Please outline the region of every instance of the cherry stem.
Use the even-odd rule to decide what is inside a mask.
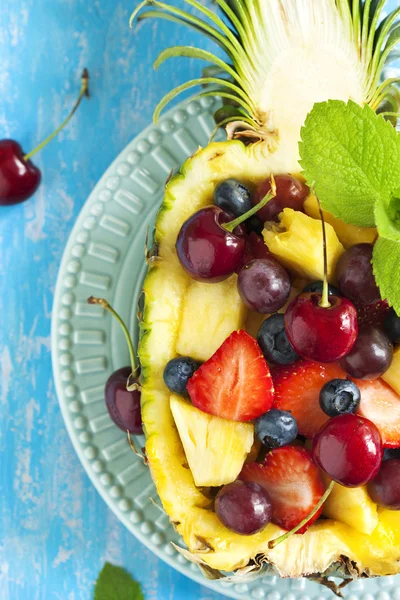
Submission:
[[[141,453],[137,450],[135,445],[132,440],[130,431],[128,429],[126,430],[128,442],[131,449],[135,454],[137,456],[142,459],[144,464],[147,465],[147,460],[145,455]]]
[[[134,379],[137,375],[138,370],[138,366],[132,341],[131,337],[127,328],[125,324],[120,316],[105,299],[91,296],[87,300],[88,304],[93,304],[100,305],[104,309],[110,312],[116,319],[119,323],[121,327],[127,342],[129,351],[132,373],[127,382],[127,389],[131,388],[130,383],[130,379],[133,378]],[[136,384],[133,385],[136,387]]]
[[[294,534],[296,533],[310,521],[315,515],[326,501],[331,493],[336,482],[332,480],[329,486],[317,504],[313,509],[296,527],[277,538],[274,539],[268,542],[268,549],[274,549],[278,545],[285,541]]]
[[[320,303],[319,301],[319,306],[323,308],[330,308],[331,304],[329,301],[328,287],[327,274],[328,267],[327,262],[327,249],[326,232],[325,221],[319,198],[315,193],[314,189],[312,188],[313,193],[317,200],[320,217],[322,225],[323,243],[323,265],[324,270],[323,285],[322,297]]]
[[[67,125],[77,110],[84,96],[89,98],[89,71],[85,68],[82,74],[81,79],[81,90],[78,98],[73,108],[67,117],[59,127],[49,136],[43,141],[34,149],[30,152],[24,156],[24,160],[26,161],[33,157],[37,153],[45,147],[53,138],[57,136],[60,131]]]
[[[251,209],[242,215],[231,221],[227,223],[222,224],[222,227],[231,233],[239,225],[255,214],[269,202],[273,198],[276,196],[276,185],[275,180],[272,174],[270,179],[271,185],[271,189],[265,197],[257,204]]]

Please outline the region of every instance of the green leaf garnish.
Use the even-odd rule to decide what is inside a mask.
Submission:
[[[378,115],[367,105],[362,107],[351,101],[347,104],[341,101],[330,101],[316,104],[308,116],[301,133],[302,140],[300,147],[301,163],[307,183],[314,186],[323,208],[346,222],[363,227],[371,227],[378,223],[376,219],[376,211],[383,223],[385,214],[389,220],[389,206],[395,189],[400,189],[400,138],[391,124]]]
[[[113,565],[107,562],[101,571],[96,582],[94,592],[94,600],[145,600],[139,583],[133,580],[130,574],[126,572],[123,568]]]
[[[400,192],[394,192],[387,202],[377,202],[375,209],[375,220],[380,236],[393,241],[400,241]]]
[[[362,107],[351,101],[346,104],[341,101],[332,100],[314,105],[301,132],[300,153],[304,176],[308,184],[314,188],[323,208],[348,223],[363,227],[377,226],[379,236],[373,250],[373,271],[382,299],[386,299],[400,316],[400,272],[398,268],[400,261],[400,135],[390,123],[367,106]]]
[[[373,253],[373,270],[376,282],[380,290],[382,298],[387,298],[389,302],[393,307],[398,315],[400,315],[400,271],[399,267],[400,261],[400,243],[380,237],[375,243]]]

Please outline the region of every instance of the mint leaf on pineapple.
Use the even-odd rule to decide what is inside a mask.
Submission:
[[[101,571],[96,582],[94,592],[94,600],[145,600],[139,583],[133,580],[130,574],[122,568],[111,564],[107,562]]]
[[[398,191],[393,193],[387,202],[378,202],[375,208],[375,216],[376,224],[380,236],[395,241],[400,241],[400,191]]]
[[[394,190],[400,189],[400,137],[390,123],[379,116],[367,105],[362,107],[351,101],[346,104],[341,101],[334,100],[316,104],[308,116],[301,132],[300,153],[303,173],[309,185],[313,184],[323,208],[345,221],[362,227],[381,226],[387,232],[390,228],[389,206]]]
[[[380,237],[375,243],[373,251],[373,270],[376,282],[380,290],[382,298],[386,298],[391,306],[395,309],[396,313],[400,315],[400,243]]]

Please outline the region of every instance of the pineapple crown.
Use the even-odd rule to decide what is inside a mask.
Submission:
[[[400,6],[382,19],[386,0],[272,0],[214,0],[223,13],[221,17],[196,0],[183,0],[195,10],[194,14],[158,0],[143,0],[132,14],[131,23],[136,19],[161,18],[191,27],[209,38],[225,52],[229,60],[223,60],[211,52],[193,46],[179,46],[163,50],[155,62],[156,69],[168,58],[180,56],[201,59],[212,64],[204,70],[203,77],[191,80],[175,88],[160,101],[154,112],[155,123],[166,105],[183,91],[199,86],[203,88],[195,97],[220,96],[226,106],[215,118],[219,126],[225,125],[230,139],[237,137],[267,141],[272,148],[279,138],[290,128],[297,134],[307,114],[315,102],[328,99],[353,100],[360,104],[369,104],[373,109],[395,114],[398,110],[400,95],[397,88],[400,78],[391,78],[381,82],[384,66],[400,57],[396,47],[400,41]]]

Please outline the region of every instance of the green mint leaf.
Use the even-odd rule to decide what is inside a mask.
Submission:
[[[400,245],[398,242],[379,237],[374,246],[373,253],[373,270],[376,282],[380,290],[381,297],[388,300],[389,304],[395,309],[396,313],[400,315],[400,271],[399,267],[400,261]]]
[[[133,580],[130,574],[120,567],[111,564],[107,562],[101,571],[96,582],[94,592],[94,600],[145,600],[139,583]]]
[[[400,241],[400,191],[397,191],[391,196],[387,202],[378,202],[375,207],[375,219],[379,234],[381,237],[395,241]]]
[[[333,100],[316,104],[308,116],[301,132],[302,141],[300,145],[301,166],[308,184],[314,186],[322,207],[348,223],[364,227],[374,226],[377,212],[381,227],[389,228],[389,224],[383,220],[385,214],[390,221],[388,207],[394,190],[400,189],[400,137],[390,123],[379,116],[367,105],[362,107],[351,101],[346,104],[341,101]],[[376,205],[380,207],[379,211],[374,210]]]

